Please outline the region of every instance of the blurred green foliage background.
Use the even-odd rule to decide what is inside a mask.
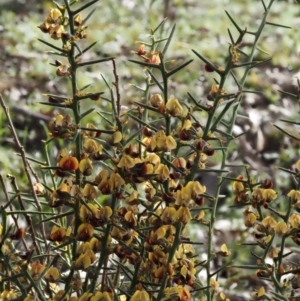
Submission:
[[[263,13],[263,8],[260,1],[216,0],[206,1],[188,0],[184,1],[178,0],[129,0],[109,1],[103,0],[96,4],[96,12],[89,21],[89,34],[86,41],[87,45],[98,40],[95,47],[84,59],[112,56],[117,57],[118,71],[121,81],[122,103],[127,106],[134,101],[139,101],[142,96],[131,84],[144,85],[143,69],[128,62],[127,58],[133,58],[132,51],[137,49],[140,41],[149,41],[150,30],[155,28],[164,18],[168,18],[163,28],[166,33],[175,22],[177,26],[168,56],[177,63],[192,58],[196,60],[170,81],[170,91],[181,101],[187,100],[187,91],[205,103],[207,94],[214,81],[213,75],[205,72],[203,63],[199,61],[191,51],[192,48],[220,66],[224,65],[230,39],[227,31],[229,27],[234,37],[237,33],[223,10],[228,11],[240,26],[250,31],[256,30],[256,26]],[[60,58],[47,55],[47,47],[36,39],[44,37],[37,27],[42,21],[44,16],[52,5],[52,1],[1,1],[0,3],[0,31],[1,35],[0,46],[0,91],[10,107],[21,140],[25,145],[26,150],[36,157],[40,157],[41,139],[46,139],[47,135],[46,124],[53,114],[47,106],[39,106],[39,102],[47,100],[43,93],[66,94],[68,87],[65,79],[57,78],[53,67],[49,64]],[[256,97],[245,95],[245,101],[240,114],[255,116],[249,121],[241,121],[240,127],[255,128],[246,139],[252,149],[242,150],[233,145],[233,149],[239,150],[233,159],[240,160],[248,156],[250,161],[258,160],[258,172],[270,172],[269,165],[280,161],[289,165],[292,159],[298,155],[298,145],[282,144],[281,137],[274,129],[270,129],[269,122],[275,122],[280,117],[294,114],[296,104],[278,94],[278,89],[295,92],[295,78],[299,69],[298,43],[300,18],[299,13],[299,4],[292,1],[277,1],[273,6],[270,21],[293,27],[289,29],[280,27],[268,26],[262,38],[260,48],[267,53],[257,52],[257,60],[272,57],[272,61],[251,72],[248,79],[247,88],[264,92],[264,96]],[[2,112],[0,112],[1,158],[1,168],[5,173],[18,170],[22,173],[18,159],[9,151],[13,146]],[[112,74],[109,63],[98,68],[89,68],[79,75],[81,87],[93,82],[93,90],[106,90],[101,73],[111,82]],[[263,142],[258,141],[257,132],[258,126],[263,134]],[[247,52],[247,43],[252,41],[246,39],[243,43],[243,51]],[[97,124],[99,119],[96,113],[91,121]],[[105,107],[106,102],[96,104]],[[229,92],[231,87],[226,87]]]

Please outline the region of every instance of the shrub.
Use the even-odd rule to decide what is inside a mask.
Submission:
[[[177,63],[168,52],[171,41],[176,38],[175,24],[168,33],[163,31],[164,20],[150,32],[148,40],[141,42],[133,52],[134,58],[129,60],[145,77],[141,86],[133,82],[132,86],[142,94],[141,100],[135,101],[124,109],[116,58],[84,59],[96,43],[86,46],[84,41],[89,33],[88,23],[94,11],[92,7],[96,0],[82,4],[66,1],[53,7],[39,27],[44,36],[39,41],[51,49],[48,54],[62,57],[51,64],[55,69],[56,76],[67,79],[67,95],[47,94],[48,101],[42,104],[55,108],[58,112],[48,126],[49,139],[43,142],[44,160],[30,158],[19,141],[4,100],[0,97],[13,137],[22,160],[29,185],[25,191],[20,191],[16,175],[7,175],[12,191],[8,192],[7,184],[1,174],[1,182],[6,201],[1,208],[0,236],[1,240],[1,300],[181,300],[227,300],[234,297],[233,292],[257,300],[292,300],[299,286],[299,264],[290,260],[296,251],[293,245],[299,245],[299,160],[293,169],[279,167],[295,178],[296,187],[288,192],[284,201],[279,203],[272,179],[258,180],[250,175],[248,165],[230,164],[228,160],[231,144],[247,133],[234,134],[243,96],[248,93],[260,95],[261,91],[245,88],[249,72],[272,59],[267,54],[264,60],[256,59],[260,39],[267,25],[286,27],[268,21],[274,0],[267,5],[262,1],[262,17],[255,31],[249,31],[225,11],[237,32],[236,38],[228,28],[230,42],[225,62],[222,66],[209,60],[195,50],[192,51],[207,73],[216,76],[207,97],[207,102],[199,101],[190,88],[185,99],[180,99],[170,91],[170,80],[193,63],[192,59]],[[95,90],[89,85],[81,86],[79,76],[87,67],[109,63],[114,78],[112,83],[103,75],[106,91]],[[216,222],[222,218],[229,221],[234,209],[244,220],[243,230],[234,233],[228,229],[217,229]],[[226,181],[231,181],[231,195],[224,203],[221,191]],[[215,173],[209,189],[204,185],[202,179]],[[298,141],[298,137],[275,125],[284,135]],[[282,95],[297,99],[299,95],[282,91]],[[97,125],[89,119],[96,111],[98,118]],[[240,170],[240,174],[232,177],[230,168]],[[248,36],[254,37],[251,43],[243,43]],[[287,123],[297,125],[293,120],[283,120]],[[293,241],[287,245],[288,237]],[[220,209],[222,202],[226,209]]]

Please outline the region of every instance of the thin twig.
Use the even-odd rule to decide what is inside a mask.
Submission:
[[[39,246],[37,242],[35,228],[33,225],[32,219],[31,218],[29,214],[24,213],[24,217],[29,227],[29,231],[31,232],[32,236],[32,241],[35,248],[38,254],[40,255],[41,253]],[[21,208],[25,213],[26,211],[26,209],[23,201],[21,197],[20,191],[17,184],[16,179],[15,177],[11,175],[7,175],[7,176],[11,181],[11,183],[17,195],[17,198],[19,202]]]
[[[34,185],[31,177],[30,172],[32,169],[26,157],[25,151],[19,140],[15,130],[14,125],[11,119],[8,108],[6,105],[4,100],[1,94],[0,95],[0,103],[3,109],[7,119],[11,133],[15,141],[16,146],[18,149],[21,155],[25,171],[29,184],[33,198],[35,202],[36,206],[39,211],[42,211],[39,201],[34,189]],[[45,245],[47,245],[47,243],[45,231],[44,224],[41,225],[41,230]],[[34,231],[34,229],[31,230]]]
[[[115,60],[114,59],[112,60],[113,64],[113,74],[114,72],[115,82],[112,84],[115,86],[116,90],[117,100],[116,99],[117,111],[117,116],[116,116],[119,120],[121,108],[121,100],[119,88],[119,77],[117,73],[116,64]]]
[[[7,203],[9,203],[9,197],[4,180],[2,174],[0,174],[0,181],[3,188],[3,190]],[[11,214],[11,218],[12,218],[16,226],[16,229],[19,229],[17,218],[13,215],[15,214]],[[23,243],[26,250],[27,252],[28,250],[28,248],[26,242],[24,238],[22,238],[22,243]],[[10,207],[10,211],[13,211],[13,209],[12,205],[8,206]]]
[[[109,259],[109,257],[107,257],[104,263],[103,275],[102,278],[101,283],[101,287],[102,289],[107,286],[107,276],[108,278],[107,274],[108,270],[107,272],[107,267]]]
[[[2,174],[0,174],[0,180],[3,190],[7,203],[9,202],[9,197],[5,184]]]

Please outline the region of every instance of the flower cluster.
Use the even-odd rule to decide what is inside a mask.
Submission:
[[[275,268],[278,279],[283,279],[282,283],[279,287],[288,291],[291,285],[290,280],[284,278],[287,273],[298,274],[298,267],[291,264],[285,264],[283,260],[284,254],[284,246],[285,242],[289,237],[296,245],[300,245],[300,216],[299,211],[300,191],[293,189],[287,194],[287,199],[281,208],[285,209],[279,211],[274,203],[277,197],[277,193],[273,188],[273,183],[267,179],[258,184],[249,178],[245,180],[243,176],[239,175],[233,183],[234,203],[238,206],[244,205],[246,207],[243,212],[244,216],[244,223],[247,228],[252,228],[256,243],[264,252],[263,256],[257,256],[258,260],[257,262],[259,267],[256,271],[256,276],[266,279],[272,279]],[[265,295],[265,290],[262,286],[254,295],[254,299],[261,300]],[[264,258],[267,257],[273,260],[273,264],[266,263]],[[292,285],[292,291],[298,287],[296,281]]]
[[[144,44],[141,44],[136,52],[134,52],[134,53],[143,58],[145,62],[156,65],[160,65],[161,64],[160,53],[159,51],[146,51],[146,48]]]
[[[53,8],[52,10],[51,8],[46,18],[43,23],[39,26],[40,30],[45,33],[49,33],[52,39],[58,40],[60,39],[66,34],[65,27],[68,23],[68,19],[63,15],[64,9]]]

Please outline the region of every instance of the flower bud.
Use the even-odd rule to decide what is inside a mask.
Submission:
[[[273,187],[273,182],[268,179],[265,179],[262,184],[261,187],[262,188],[269,189]]]
[[[145,45],[143,44],[141,44],[138,49],[136,53],[137,55],[141,56],[146,54],[145,47]]]
[[[205,64],[205,71],[210,72],[214,72],[215,70],[211,64]]]
[[[23,239],[25,235],[25,231],[24,228],[18,228],[14,234],[9,235],[9,237],[13,240],[18,240]]]
[[[144,127],[143,130],[143,135],[147,137],[152,137],[153,133],[154,132],[147,127]]]
[[[150,103],[153,107],[158,108],[164,103],[162,96],[159,94],[153,94],[150,99]]]

